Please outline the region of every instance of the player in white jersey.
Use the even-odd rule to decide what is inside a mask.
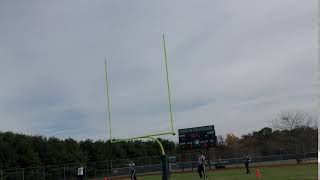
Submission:
[[[205,157],[203,153],[201,152],[199,153],[198,162],[198,171],[200,179],[203,177],[205,180],[206,178],[205,163]]]
[[[79,180],[83,180],[84,172],[83,173],[84,169],[83,167],[79,167],[77,170],[77,179]]]

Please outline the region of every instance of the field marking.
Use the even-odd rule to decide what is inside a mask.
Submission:
[[[303,177],[299,177],[295,176],[297,177],[290,177],[290,179],[316,179],[317,177],[316,176],[312,177],[314,176]]]

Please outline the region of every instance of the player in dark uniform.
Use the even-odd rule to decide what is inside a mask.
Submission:
[[[248,153],[247,154],[244,158],[243,160],[246,168],[246,174],[250,174],[249,165],[250,161],[251,161],[249,156]]]
[[[137,180],[136,173],[135,163],[132,161],[131,160],[129,164],[126,164],[129,166],[130,176],[131,180]]]
[[[205,157],[203,153],[201,152],[199,153],[198,162],[198,171],[200,179],[203,177],[205,179],[206,179],[205,164]]]

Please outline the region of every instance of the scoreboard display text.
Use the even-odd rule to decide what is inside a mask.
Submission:
[[[179,145],[181,150],[186,150],[203,149],[207,149],[211,147],[215,147],[216,145],[216,137],[215,132],[214,125],[210,125],[212,126],[194,127],[195,128],[180,129],[178,130],[179,136]]]

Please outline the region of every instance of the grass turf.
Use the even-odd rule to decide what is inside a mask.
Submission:
[[[300,164],[298,165],[279,166],[267,167],[263,167],[259,168],[261,176],[260,179],[263,180],[305,180],[310,179],[314,180],[318,179],[318,164]],[[255,168],[250,168],[251,174],[245,174],[245,169],[228,169],[208,172],[208,180],[257,180],[255,173]],[[170,180],[196,180],[200,178],[196,172],[189,172],[187,173],[176,173],[172,174]],[[138,176],[138,180],[161,180],[161,175],[152,175],[150,176]]]

